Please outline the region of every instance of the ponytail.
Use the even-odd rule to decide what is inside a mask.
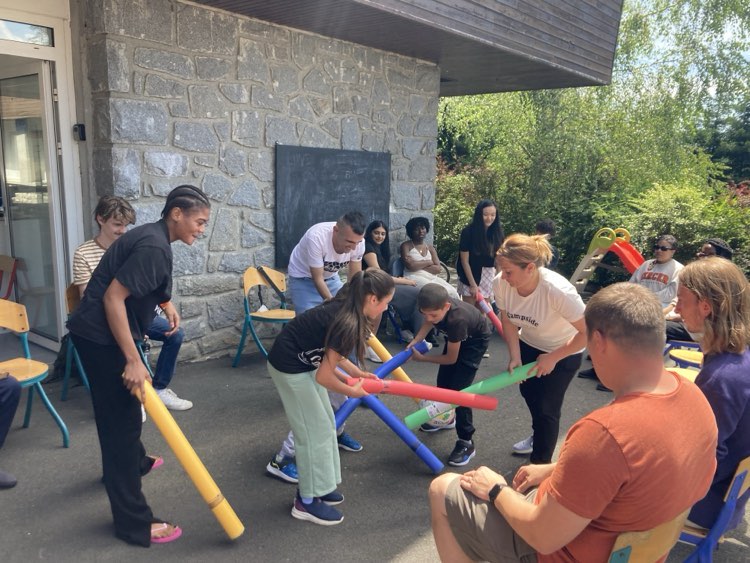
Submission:
[[[392,293],[395,287],[392,276],[381,270],[370,268],[363,272],[357,272],[336,295],[335,300],[343,302],[343,306],[335,318],[326,335],[325,344],[326,348],[332,347],[338,351],[353,351],[360,365],[364,362],[365,344],[366,340],[373,328],[370,321],[364,314],[363,306],[367,297],[374,296],[380,301]]]
[[[503,243],[497,253],[498,256],[506,258],[511,262],[522,268],[526,267],[529,263],[533,263],[538,268],[546,266],[550,263],[552,256],[551,247],[546,235],[536,235],[530,236],[525,234],[517,233],[509,236]]]

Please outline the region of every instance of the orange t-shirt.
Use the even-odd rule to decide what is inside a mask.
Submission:
[[[717,427],[711,408],[700,390],[693,384],[673,374],[678,383],[677,390],[665,395],[639,393],[626,395],[584,417],[569,430],[557,464],[551,476],[541,484],[536,499],[537,504],[548,493],[561,505],[578,515],[593,520],[578,536],[563,548],[549,555],[538,554],[539,563],[607,561],[617,536],[622,532],[648,530],[675,517],[704,496],[712,480],[716,464]]]

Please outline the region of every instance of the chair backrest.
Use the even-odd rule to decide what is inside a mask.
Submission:
[[[15,258],[5,255],[0,255],[0,298],[5,299],[10,299],[15,284],[16,278],[17,261]],[[5,284],[5,290],[3,293],[3,287]]]
[[[29,324],[26,309],[24,305],[2,299],[0,302],[0,328],[4,328],[20,334],[28,332],[29,328]]]
[[[670,551],[677,541],[690,509],[688,509],[671,520],[661,524],[652,529],[640,532],[626,532],[619,535],[613,547],[609,561],[611,563],[617,563],[629,561],[640,562],[651,562],[656,561]]]
[[[81,298],[78,286],[74,284],[70,284],[66,289],[66,302],[68,315],[69,314],[73,313],[77,308],[81,302]]]
[[[750,488],[750,467],[750,456],[748,456],[739,463],[733,479],[733,482],[745,472],[744,480],[739,489],[736,497],[739,498]],[[725,502],[728,501],[731,493],[731,486],[725,496]]]
[[[246,296],[252,287],[259,285],[270,287],[270,286],[266,280],[255,267],[248,267],[243,275],[243,289]],[[275,270],[265,267],[264,266],[264,271],[274,283],[280,291],[285,292],[286,290],[286,279],[284,274]]]

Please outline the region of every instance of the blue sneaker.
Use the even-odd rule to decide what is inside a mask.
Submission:
[[[298,492],[295,497],[295,501],[291,513],[294,518],[315,523],[320,525],[329,526],[336,525],[342,522],[344,517],[339,511],[325,503],[319,498],[315,498],[311,504],[304,504],[301,499]]]
[[[281,461],[277,461],[275,456],[267,465],[266,470],[269,474],[278,478],[286,482],[295,484],[298,483],[298,474],[296,464],[294,458],[285,455]]]
[[[337,437],[338,443],[338,447],[341,449],[352,452],[358,452],[363,450],[363,446],[355,439],[350,435],[345,432]]]
[[[318,498],[322,501],[330,506],[341,504],[344,500],[344,495],[337,491],[339,490],[335,490],[325,495]]]

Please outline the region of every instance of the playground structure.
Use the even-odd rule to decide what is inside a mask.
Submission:
[[[631,275],[644,262],[644,258],[630,243],[630,233],[624,228],[611,229],[602,227],[594,236],[584,257],[569,280],[576,288],[579,294],[583,293],[588,282],[608,252],[613,252]]]

